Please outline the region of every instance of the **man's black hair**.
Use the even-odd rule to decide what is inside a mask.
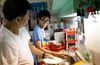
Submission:
[[[12,20],[19,16],[24,16],[26,14],[30,7],[29,2],[26,0],[6,0],[3,6],[3,12],[5,19],[10,20]]]
[[[38,14],[38,18],[45,17],[49,17],[50,19],[51,16],[49,11],[47,10],[41,10]]]

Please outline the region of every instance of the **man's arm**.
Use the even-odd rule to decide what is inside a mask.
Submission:
[[[60,52],[56,52],[44,49],[41,45],[42,45],[41,41],[39,40],[37,40],[36,43],[36,47],[40,50],[47,53],[57,56],[56,55],[62,54]]]
[[[51,54],[58,57],[63,58],[67,58],[68,56],[69,55],[62,53],[64,52],[56,52],[44,49],[41,45],[42,44],[40,40],[39,40],[37,41],[36,42],[36,47],[42,51],[47,53],[50,54]]]
[[[49,58],[54,57],[52,55],[44,52],[40,50],[33,45],[31,44],[33,43],[29,42],[29,46],[32,53],[36,55],[41,56],[44,58],[45,57],[51,57]]]
[[[43,55],[44,52],[35,47],[31,42],[29,42],[29,46],[32,53],[36,55],[40,55],[39,56]]]

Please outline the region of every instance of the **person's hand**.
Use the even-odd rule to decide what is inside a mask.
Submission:
[[[58,56],[63,59],[67,59],[69,56],[65,54],[59,54]]]
[[[66,54],[65,54],[61,53],[63,54],[59,53],[54,55],[56,56],[63,59],[67,59],[69,56]]]
[[[49,54],[50,53],[45,53],[45,56],[43,57],[48,58],[53,58],[53,55]]]

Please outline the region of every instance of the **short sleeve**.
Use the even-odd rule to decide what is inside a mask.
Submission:
[[[25,42],[29,42],[29,41],[31,38],[29,34],[29,33],[25,27],[22,27],[20,30],[21,37],[22,37]]]
[[[17,46],[15,45],[9,44],[11,43],[7,44],[5,43],[2,45],[0,45],[0,65],[18,65],[18,59],[19,51]],[[1,42],[0,41],[0,43],[1,43]]]
[[[34,31],[33,33],[33,37],[35,41],[40,40],[41,40],[41,35],[40,37],[41,33],[38,31]]]
[[[33,40],[34,44],[37,40],[42,40],[41,33],[39,30],[34,30],[33,33]]]

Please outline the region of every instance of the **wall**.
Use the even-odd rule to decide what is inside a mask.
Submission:
[[[0,5],[4,5],[2,4],[6,1],[4,0],[0,0]]]
[[[48,10],[50,11],[51,10],[52,0],[28,0],[30,3],[35,2],[47,2],[48,4]]]
[[[2,7],[4,6],[0,5],[0,15],[3,16],[2,9]]]

